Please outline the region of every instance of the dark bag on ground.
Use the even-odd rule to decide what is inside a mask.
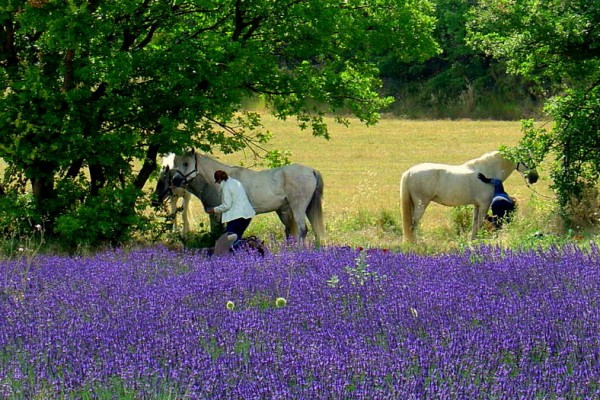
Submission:
[[[256,236],[247,236],[249,237],[242,238],[239,242],[234,245],[234,250],[243,249],[249,251],[257,251],[262,257],[266,254],[268,250],[264,242]]]

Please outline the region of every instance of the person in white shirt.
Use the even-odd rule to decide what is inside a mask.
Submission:
[[[249,200],[242,184],[237,180],[228,176],[226,172],[218,169],[214,174],[215,183],[220,185],[221,198],[222,204],[211,209],[205,211],[210,214],[221,214],[221,222],[226,224],[226,234],[233,234],[237,235],[237,239],[233,245],[235,248],[236,243],[239,243],[245,231],[256,214]]]

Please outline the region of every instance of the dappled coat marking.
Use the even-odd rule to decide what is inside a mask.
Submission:
[[[162,159],[162,168],[154,192],[154,198],[152,205],[156,207],[160,206],[168,197],[170,201],[170,216],[172,219],[172,230],[177,232],[177,216],[179,199],[183,199],[181,208],[183,225],[182,232],[184,235],[190,231],[190,207],[191,195],[187,190],[173,186],[171,182],[172,177],[170,173],[172,168],[175,155],[174,153],[170,153]]]
[[[315,169],[299,164],[294,164],[272,169],[257,171],[242,167],[226,165],[210,157],[191,151],[175,157],[173,167],[176,176],[172,179],[200,198],[205,207],[213,207],[219,204],[218,196],[212,196],[218,203],[210,205],[207,199],[200,196],[207,191],[218,193],[214,180],[214,171],[223,170],[230,176],[238,180],[243,184],[249,199],[257,214],[275,211],[286,228],[286,236],[294,236],[304,240],[307,233],[306,217],[309,220],[317,241],[324,237],[325,232],[322,207],[323,181],[320,173]]]

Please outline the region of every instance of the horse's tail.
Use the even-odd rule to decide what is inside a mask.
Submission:
[[[324,184],[322,177],[319,171],[313,169],[313,173],[316,179],[316,187],[307,209],[307,215],[316,238],[317,244],[319,243],[321,238],[325,237],[325,229],[324,225],[322,203]]]
[[[412,198],[410,191],[408,187],[408,182],[410,174],[407,170],[401,177],[400,191],[401,203],[401,208],[403,227],[403,231],[404,239],[410,242],[414,242],[415,238],[414,236],[413,215],[414,206]]]

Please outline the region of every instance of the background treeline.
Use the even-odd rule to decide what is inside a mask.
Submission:
[[[476,2],[467,0],[434,0],[436,23],[433,35],[440,48],[440,53],[422,62],[401,62],[392,56],[381,58],[378,63],[384,86],[384,93],[394,97],[394,102],[389,109],[394,115],[409,118],[463,118],[509,120],[515,120],[540,116],[544,99],[552,94],[552,86],[536,84],[532,79],[508,73],[505,61],[491,56],[467,43],[467,23],[471,20]]]

